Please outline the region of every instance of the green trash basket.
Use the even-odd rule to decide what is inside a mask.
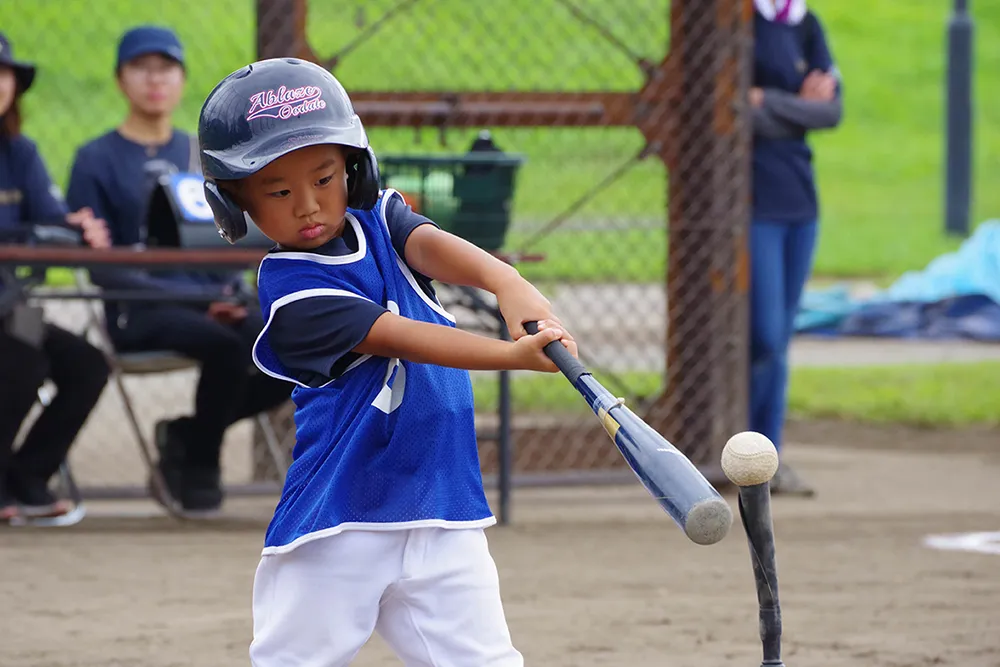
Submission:
[[[398,190],[417,211],[434,221],[444,229],[488,251],[496,251],[503,247],[510,222],[510,213],[517,171],[524,160],[523,156],[494,152],[473,152],[461,155],[388,155],[379,157],[382,186]]]

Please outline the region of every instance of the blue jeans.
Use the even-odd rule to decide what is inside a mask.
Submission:
[[[788,349],[794,330],[794,320],[806,281],[810,273],[817,232],[817,221],[789,223],[753,219],[750,233],[751,273],[750,296],[750,327],[751,337],[750,360],[750,402],[749,425],[751,430],[764,434],[781,450],[783,427],[785,419],[789,368]]]

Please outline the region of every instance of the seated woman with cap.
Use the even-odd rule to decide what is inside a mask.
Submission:
[[[47,323],[30,335],[7,313],[0,313],[0,488],[0,523],[24,518],[62,516],[74,510],[71,502],[55,498],[47,484],[59,467],[103,391],[110,372],[103,353],[84,338]],[[105,224],[87,208],[70,213],[52,181],[34,143],[21,133],[20,99],[33,83],[36,72],[35,66],[14,59],[11,43],[0,33],[0,234],[15,232],[32,223],[67,225],[81,230],[87,243],[95,248],[109,246]],[[57,395],[34,423],[15,454],[12,447],[27,415],[36,402],[38,388],[49,378],[57,385]],[[0,283],[0,295],[6,289]]]

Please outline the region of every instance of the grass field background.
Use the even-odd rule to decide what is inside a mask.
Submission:
[[[838,419],[870,423],[901,424],[922,427],[1000,427],[1000,392],[996,379],[1000,374],[1000,362],[889,365],[865,367],[809,367],[792,369],[789,382],[788,409],[790,416],[801,418]],[[520,376],[512,384],[512,404],[518,414],[536,412],[586,415],[589,409],[572,386],[561,377],[532,374]],[[594,373],[613,392],[617,380],[622,381],[636,398],[629,400],[632,406],[640,405],[642,398],[656,397],[662,390],[663,377],[657,373],[634,372],[615,377]],[[475,380],[476,401],[480,410],[495,410],[497,402],[497,382],[492,378],[482,377]]]
[[[813,137],[823,212],[815,274],[824,278],[865,277],[884,282],[958,246],[942,232],[943,195],[945,39],[949,1],[939,0],[857,4],[840,0],[811,0],[822,21],[845,81],[845,119],[840,129]],[[355,43],[398,0],[324,0],[310,2],[309,40],[320,56],[329,56],[354,43],[335,71],[349,89],[636,90],[643,80],[628,56],[572,17],[555,0],[423,0],[385,23],[377,38]],[[26,132],[38,142],[55,180],[65,186],[73,153],[79,144],[116,126],[126,110],[112,78],[116,40],[127,27],[148,21],[173,27],[188,47],[188,88],[176,124],[194,131],[201,102],[218,79],[255,58],[255,19],[252,0],[100,0],[23,0],[0,2],[0,29],[12,37],[18,56],[37,62],[41,72],[26,102]],[[996,383],[998,363],[793,370],[790,386],[789,409],[794,415],[917,424],[996,425],[1000,399]],[[532,279],[661,281],[666,253],[664,168],[657,160],[645,160],[533,249],[547,253],[546,263],[523,268]],[[494,131],[501,148],[527,156],[519,179],[509,246],[515,246],[642,148],[639,132],[626,129],[555,130],[532,128]],[[1000,216],[1000,36],[1000,3],[973,3],[976,32],[974,223]],[[574,0],[639,55],[658,61],[668,48],[667,0]],[[379,153],[463,152],[472,139],[472,131],[374,129],[370,133]],[[559,377],[525,376],[514,383],[515,409],[574,412],[583,404]],[[653,396],[662,388],[660,373],[631,373],[622,378],[632,396]],[[495,381],[476,381],[477,401],[484,410],[496,404]]]
[[[813,0],[845,80],[845,119],[841,129],[813,137],[824,211],[815,273],[825,276],[891,276],[919,267],[958,244],[942,234],[943,98],[945,29],[949,3],[942,0],[914,0],[904,3],[869,3],[863,11],[840,0]],[[176,122],[193,131],[202,99],[218,79],[254,58],[255,18],[251,0],[175,0],[159,2],[132,0],[34,0],[0,3],[0,27],[13,39],[18,56],[40,64],[38,83],[26,99],[27,133],[38,141],[55,180],[64,185],[77,145],[115,126],[125,110],[113,80],[115,42],[123,30],[142,21],[175,27],[187,46],[190,61],[188,90]],[[552,0],[505,0],[501,2],[426,0],[386,22],[378,38],[362,42],[343,57],[336,71],[349,90],[484,89],[633,90],[642,80],[629,58]],[[536,245],[550,260],[525,271],[533,277],[566,280],[663,280],[665,251],[665,173],[657,160],[646,160],[580,212],[561,230]],[[500,146],[527,156],[516,194],[512,247],[639,150],[643,142],[637,131],[624,129],[550,130],[533,128],[495,131]],[[973,3],[976,31],[976,166],[974,222],[1000,215],[1000,100],[1000,3]],[[619,3],[576,0],[638,54],[658,60],[667,48],[666,0],[631,0]],[[309,39],[321,56],[336,53],[379,19],[396,0],[325,0],[310,2]],[[380,153],[465,151],[471,133],[448,130],[444,147],[437,131],[373,129],[372,138]]]

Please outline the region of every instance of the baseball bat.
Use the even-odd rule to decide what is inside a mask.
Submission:
[[[597,416],[631,469],[648,492],[691,540],[698,545],[715,544],[726,536],[733,521],[733,514],[729,505],[683,453],[624,405],[624,400],[614,397],[558,340],[545,345],[544,352],[580,393]],[[530,335],[538,332],[537,322],[528,322],[523,326]]]
[[[739,512],[748,540],[759,608],[759,630],[762,647],[762,667],[784,667],[781,657],[781,612],[779,598],[773,525],[770,507],[770,483],[766,482],[750,486],[740,487],[738,501]]]

